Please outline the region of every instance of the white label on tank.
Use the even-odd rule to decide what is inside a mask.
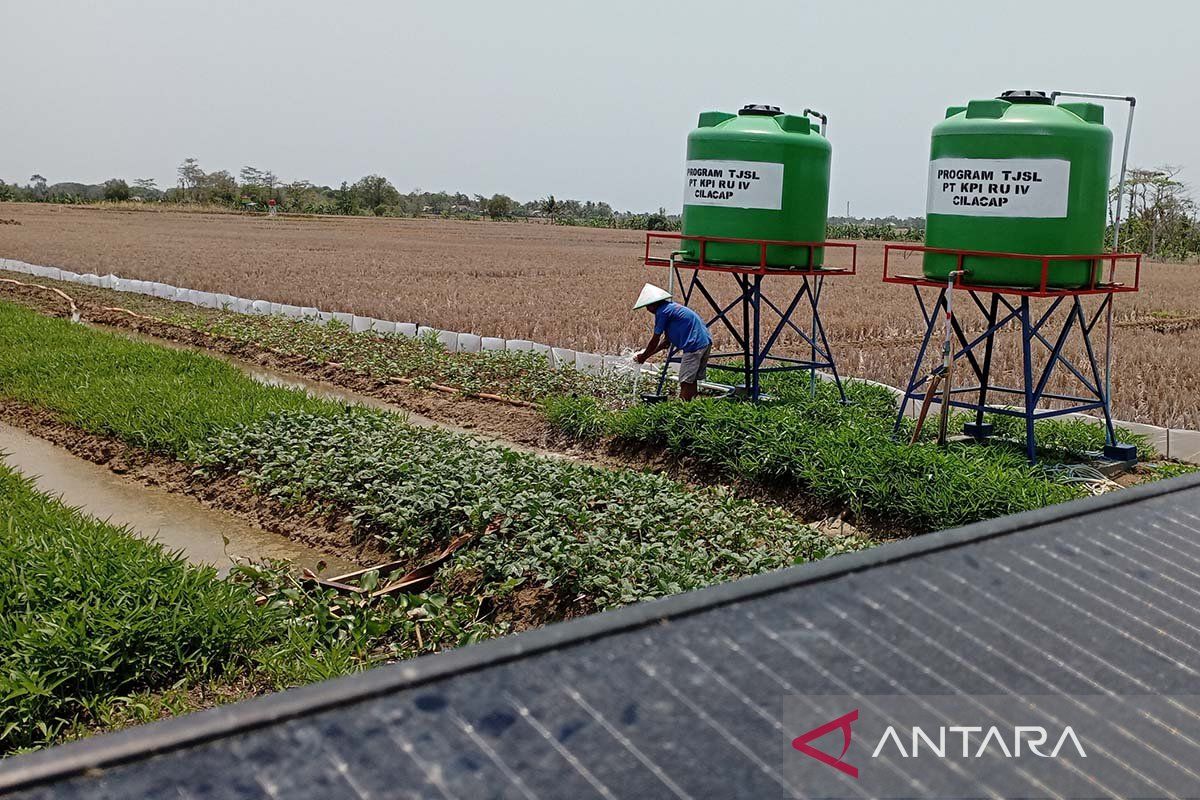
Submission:
[[[688,160],[686,166],[684,205],[699,205],[781,210],[784,173],[783,163],[715,160]]]
[[[1062,218],[1067,216],[1070,175],[1070,162],[1062,159],[1012,159],[941,158],[930,161],[927,213],[948,215],[1031,218]]]

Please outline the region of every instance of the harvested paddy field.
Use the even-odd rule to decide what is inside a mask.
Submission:
[[[264,217],[167,211],[119,211],[90,207],[6,204],[2,216],[19,224],[0,226],[0,256],[82,272],[107,273],[299,305],[311,305],[452,330],[532,340],[579,349],[613,352],[642,344],[648,333],[647,318],[629,311],[630,300],[644,281],[665,279],[664,272],[642,266],[643,235],[639,232],[550,226],[543,224],[359,218]],[[1123,420],[1200,430],[1200,293],[1193,265],[1148,263],[1144,267],[1141,293],[1117,297],[1113,412]],[[844,373],[903,386],[921,332],[919,314],[910,289],[881,283],[882,243],[859,243],[859,276],[829,281],[822,303],[833,350]],[[1016,383],[1017,342],[999,342],[994,368]],[[959,308],[967,330],[979,330],[980,314]],[[1080,359],[1079,347],[1069,343],[1066,353]],[[900,265],[901,271],[918,271],[916,261]],[[1051,382],[1050,389],[1071,389],[1068,384]]]

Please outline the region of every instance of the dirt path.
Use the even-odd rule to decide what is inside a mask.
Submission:
[[[78,508],[95,517],[129,529],[140,538],[157,541],[169,550],[182,552],[191,563],[216,566],[223,575],[237,561],[289,560],[296,568],[315,569],[322,560],[336,573],[355,569],[354,561],[327,554],[317,549],[255,527],[231,513],[206,506],[186,495],[126,478],[108,468],[79,457],[12,425],[0,423],[0,459],[33,480],[39,491],[58,497],[67,505]]]

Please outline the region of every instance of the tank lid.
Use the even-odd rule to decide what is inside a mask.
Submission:
[[[1049,105],[1052,103],[1051,99],[1045,92],[1034,90],[1009,90],[1003,92],[998,99],[1004,100],[1016,104],[1028,104]]]
[[[756,104],[747,104],[738,111],[739,116],[776,116],[782,113],[779,107],[770,105]]]

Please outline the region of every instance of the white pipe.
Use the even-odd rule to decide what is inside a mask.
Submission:
[[[1125,138],[1118,184],[1118,192],[1114,225],[1113,253],[1120,253],[1120,235],[1124,188],[1136,101],[1135,97],[1122,95],[1060,91],[1054,91],[1051,95],[1052,103],[1062,96],[1090,99],[1109,100],[1125,102],[1129,105]],[[1104,400],[1108,417],[1112,419],[1111,396],[1112,351],[1113,329],[1113,299],[1110,294],[1105,323],[1105,372],[1104,376],[1105,392]],[[1110,263],[1108,280],[1111,285],[1115,278],[1116,260]],[[1106,427],[1106,440],[1110,437]],[[1107,444],[1115,445],[1115,439]]]
[[[812,109],[805,108],[803,112],[804,116],[812,116],[820,120],[821,124],[820,123],[819,133],[824,137],[826,135],[828,124],[828,119],[827,115]]]

